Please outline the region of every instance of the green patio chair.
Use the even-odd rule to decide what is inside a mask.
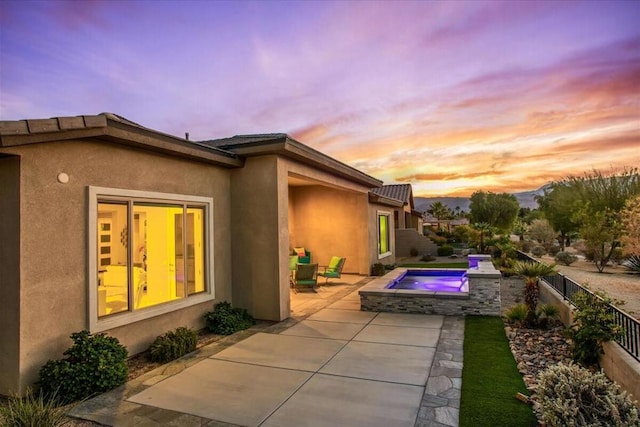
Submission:
[[[297,288],[302,286],[305,287],[311,287],[312,291],[317,285],[317,276],[318,264],[297,264],[294,279],[294,291],[297,292]]]
[[[293,255],[291,256],[290,257],[289,268],[290,272],[289,279],[291,288],[295,288],[295,272],[297,268],[299,256]]]
[[[326,277],[324,278],[326,279],[325,284],[326,284],[330,278],[340,278],[343,267],[346,261],[346,258],[342,257],[333,256],[330,261],[328,266],[324,267],[324,271],[318,273],[318,276]]]

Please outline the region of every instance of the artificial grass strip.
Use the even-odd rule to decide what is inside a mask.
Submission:
[[[528,395],[527,391],[512,354],[504,330],[504,325],[501,317],[479,316],[466,316],[465,324],[464,355],[459,423],[460,427],[495,426],[507,427],[511,426],[516,427],[537,426],[537,421],[531,406],[517,400],[515,396],[519,392]]]

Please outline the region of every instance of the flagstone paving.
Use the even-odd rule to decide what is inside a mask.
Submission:
[[[336,288],[336,297],[324,293],[322,309],[307,296],[304,305],[295,308],[292,318],[271,326],[256,327],[223,339],[128,383],[123,387],[84,402],[71,411],[72,416],[115,426],[161,425],[192,426],[380,426],[419,427],[457,426],[462,372],[463,317],[365,312],[359,311],[357,288],[352,286],[348,294]]]

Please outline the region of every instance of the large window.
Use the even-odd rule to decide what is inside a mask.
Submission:
[[[390,237],[390,214],[386,212],[378,212],[378,254],[380,258],[387,256],[391,254]]]
[[[212,200],[208,198],[99,188],[91,187],[90,192],[90,203],[95,209],[90,226],[92,237],[90,244],[95,262],[89,267],[93,274],[90,312],[93,331],[170,311],[212,298],[212,285],[208,279],[211,275],[208,261],[212,249],[210,245]]]

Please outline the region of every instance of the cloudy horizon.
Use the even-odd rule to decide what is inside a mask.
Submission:
[[[267,2],[33,1],[19,2],[11,0],[0,3],[0,120],[93,114],[109,111],[156,130],[182,137],[188,131],[192,140],[220,138],[240,134],[281,132],[389,184],[411,182],[416,196],[468,196],[476,190],[515,192],[534,190],[551,181],[597,169],[611,171],[640,164],[640,12],[640,2],[475,2],[271,1]]]

